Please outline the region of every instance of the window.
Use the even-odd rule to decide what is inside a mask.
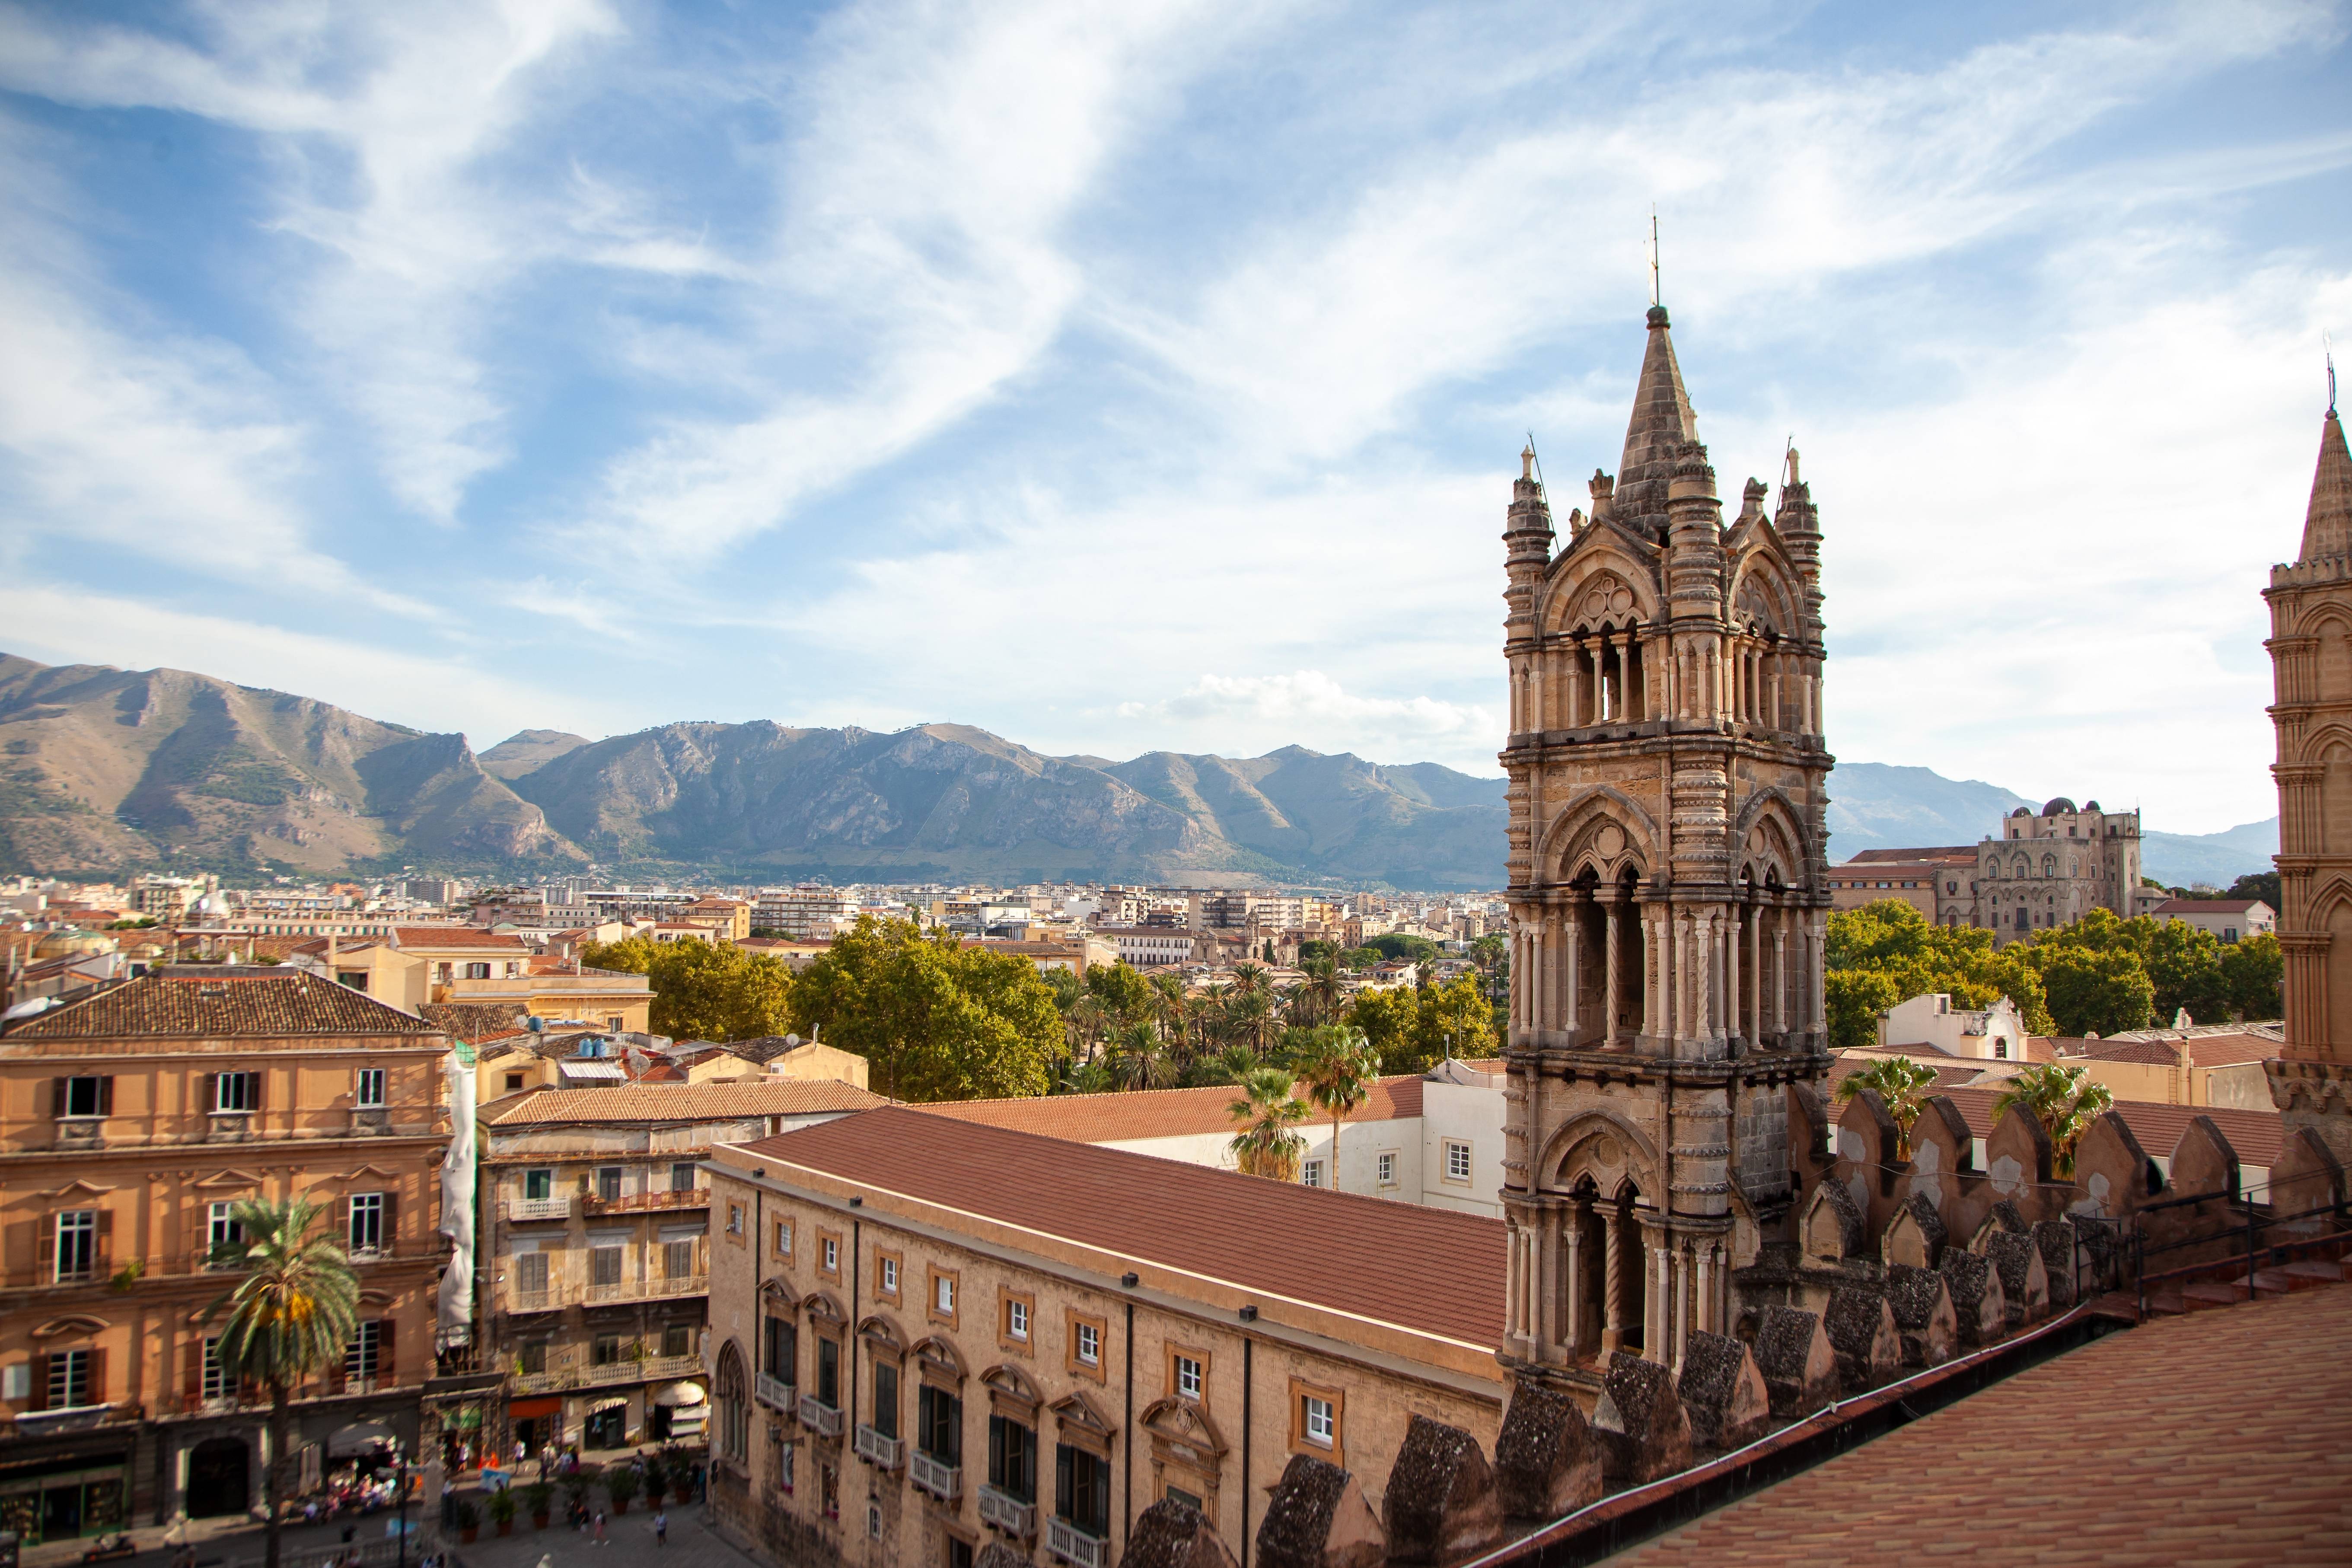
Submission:
[[[208,1205],[207,1251],[215,1261],[226,1261],[224,1254],[233,1255],[244,1246],[244,1237],[241,1226],[235,1216],[235,1202],[218,1201]]]
[[[1376,1158],[1377,1181],[1380,1185],[1385,1187],[1396,1185],[1396,1153],[1392,1152],[1381,1152]]]
[[[782,1493],[789,1494],[793,1490],[796,1451],[796,1445],[789,1440],[776,1445],[777,1463],[776,1485]]]
[[[600,1245],[590,1247],[591,1273],[591,1286],[597,1288],[616,1288],[622,1283],[625,1249],[620,1245]]]
[[[1337,1389],[1311,1384],[1294,1378],[1290,1383],[1291,1436],[1293,1451],[1308,1453],[1344,1467],[1343,1447],[1344,1395]]]
[[[220,1357],[220,1336],[208,1336],[202,1342],[202,1352],[200,1394],[205,1401],[215,1401],[232,1397],[235,1385]]]
[[[933,1268],[931,1272],[929,1315],[932,1320],[953,1323],[956,1318],[956,1293],[958,1276],[955,1272]]]
[[[58,1079],[56,1115],[58,1120],[104,1117],[111,1113],[112,1080],[110,1076],[81,1076]]]
[[[344,1369],[346,1378],[354,1381],[376,1378],[383,1362],[383,1324],[375,1320],[358,1323],[354,1335],[347,1343]]]
[[[728,1205],[727,1231],[730,1236],[740,1239],[745,1235],[745,1212],[742,1204],[730,1202]]]
[[[882,1533],[882,1513],[878,1500],[869,1500],[866,1514],[867,1525],[867,1533],[870,1539],[878,1540]]]
[[[1472,1178],[1472,1148],[1470,1142],[1448,1140],[1444,1142],[1444,1179],[1449,1182],[1466,1183]]]
[[[1179,1501],[1197,1511],[1202,1511],[1202,1500],[1200,1496],[1172,1485],[1163,1487],[1162,1500]]]
[[[1324,1184],[1325,1161],[1319,1158],[1303,1161],[1301,1171],[1301,1184],[1312,1187],[1321,1187]]]
[[[763,1320],[761,1373],[785,1384],[796,1384],[796,1328],[791,1320],[771,1316]]]
[[[521,1090],[524,1087],[524,1074],[519,1071],[505,1074],[505,1089],[509,1092]]]
[[[524,1197],[530,1200],[544,1200],[552,1196],[552,1169],[530,1169],[524,1173]]]
[[[840,1348],[836,1342],[828,1338],[820,1337],[816,1343],[816,1398],[825,1406],[837,1409],[839,1405],[839,1368]]]
[[[1336,1431],[1333,1405],[1330,1401],[1313,1395],[1302,1395],[1302,1434],[1308,1442],[1326,1447],[1332,1445]]]
[[[354,1254],[373,1254],[383,1249],[384,1243],[385,1195],[380,1193],[353,1194],[349,1200],[349,1250]]]
[[[1026,1297],[1007,1296],[1004,1302],[1003,1339],[1014,1344],[1025,1346],[1029,1342],[1032,1303]]]
[[[876,1263],[876,1289],[878,1294],[895,1299],[898,1295],[899,1261],[896,1254],[877,1253]]]
[[[789,1259],[792,1256],[793,1241],[793,1227],[791,1221],[780,1219],[774,1222],[773,1250],[778,1257]]]
[[[57,1216],[54,1255],[57,1279],[61,1281],[89,1279],[97,1268],[98,1211],[78,1210],[62,1212]]]
[[[215,1113],[251,1113],[259,1108],[259,1074],[248,1071],[222,1073],[215,1076],[215,1096],[212,1109]]]
[[[919,1388],[917,1448],[945,1466],[961,1466],[962,1402],[947,1391],[925,1384]]]
[[[602,1201],[614,1203],[622,1197],[623,1170],[618,1166],[597,1167],[594,1176],[596,1195]]]
[[[52,1351],[47,1357],[47,1408],[53,1410],[86,1406],[96,1402],[98,1391],[92,1387],[94,1352],[88,1349],[74,1349],[61,1352]]]
[[[1203,1381],[1203,1367],[1200,1359],[1180,1352],[1173,1352],[1172,1357],[1172,1391],[1177,1396],[1197,1402],[1202,1397]]]
[[[1037,1457],[1037,1440],[1034,1429],[1005,1415],[992,1414],[989,1423],[989,1486],[1022,1502],[1034,1504],[1035,1498]]]
[[[491,965],[485,962],[467,963],[464,966],[464,978],[470,980],[488,980],[491,976]]]
[[[840,1268],[840,1240],[837,1236],[821,1232],[821,1272],[837,1279]]]
[[[517,1290],[527,1296],[539,1297],[544,1295],[548,1288],[549,1258],[547,1253],[536,1251],[517,1255]]]
[[[663,1328],[662,1354],[667,1357],[676,1357],[693,1354],[694,1325],[687,1323],[671,1323]],[[782,1374],[787,1383],[793,1380],[788,1358],[786,1373]]]
[[[896,1438],[898,1433],[898,1367],[888,1363],[877,1362],[873,1365],[872,1384],[873,1406],[869,1423],[877,1433],[886,1437]]]
[[[1110,1468],[1106,1460],[1091,1451],[1068,1445],[1056,1445],[1056,1514],[1083,1531],[1101,1539],[1108,1531]]]
[[[679,1238],[663,1242],[664,1269],[666,1276],[673,1279],[691,1279],[696,1273],[696,1247],[692,1238]]]
[[[543,1374],[547,1370],[549,1342],[544,1340],[534,1340],[522,1342],[519,1350],[520,1370],[525,1374]]]
[[[669,1174],[669,1190],[674,1193],[689,1193],[696,1190],[698,1183],[698,1163],[694,1162],[680,1162],[671,1164]]]
[[[1070,1356],[1072,1369],[1099,1378],[1101,1374],[1103,1326],[1100,1321],[1073,1314],[1070,1321]]]
[[[824,1518],[837,1520],[839,1512],[838,1473],[833,1467],[820,1464],[817,1471],[820,1510]]]
[[[591,1365],[604,1366],[617,1364],[621,1359],[621,1337],[616,1333],[603,1333],[593,1337]]]
[[[605,1023],[607,1030],[618,1034],[625,1031],[625,1019],[620,1016],[608,1016]]]
[[[377,1068],[358,1069],[354,1104],[360,1109],[383,1109],[386,1105],[386,1069]]]

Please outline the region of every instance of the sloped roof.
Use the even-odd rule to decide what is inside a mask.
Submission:
[[[1865,849],[1851,856],[1844,865],[1895,862],[1925,862],[1949,860],[1963,860],[1972,863],[1978,858],[1975,846],[1952,846],[1906,848],[1896,847]]]
[[[772,1081],[651,1084],[541,1091],[492,1119],[491,1126],[501,1129],[537,1125],[718,1121],[757,1115],[803,1115],[862,1110],[886,1104],[882,1097],[836,1080],[778,1080]]]
[[[1145,1263],[1477,1346],[1498,1343],[1504,1328],[1505,1226],[1497,1219],[1297,1184],[1008,1130],[905,1107],[888,1107],[742,1145],[763,1161],[824,1175]]]
[[[909,1107],[917,1111],[1076,1142],[1100,1143],[1208,1133],[1232,1135],[1235,1124],[1228,1108],[1240,1092],[1233,1086],[1208,1087],[928,1103]],[[1344,1125],[1422,1115],[1422,1079],[1415,1074],[1377,1079],[1364,1105],[1345,1118]]]
[[[2255,900],[2195,900],[2174,898],[2158,905],[2151,912],[2158,914],[2197,914],[2216,915],[2246,913],[2263,901]]]
[[[529,1016],[528,1007],[519,1003],[428,1003],[420,1005],[419,1013],[425,1020],[472,1044],[510,1033],[522,1026],[520,1021]]]
[[[2321,447],[2307,510],[2300,561],[2312,561],[2352,554],[2352,450],[2348,450],[2341,422],[2332,403],[2324,420]]]
[[[528,952],[530,945],[519,935],[476,927],[400,926],[394,929],[395,941],[402,948],[434,949],[437,948]]]
[[[83,999],[21,1022],[7,1031],[8,1040],[137,1037],[264,1037],[341,1035],[436,1035],[443,1032],[431,1022],[308,972],[274,966],[173,965],[122,984],[106,987]]]
[[[2193,1118],[2210,1116],[2242,1163],[2267,1167],[2275,1162],[2284,1146],[2284,1127],[2278,1113],[2209,1106],[2188,1106],[2118,1099],[2113,1104],[2144,1150],[2150,1156],[2168,1159]],[[1996,1122],[1992,1109],[1998,1089],[1957,1088],[1941,1090],[1962,1114],[1974,1137],[1989,1138]]]

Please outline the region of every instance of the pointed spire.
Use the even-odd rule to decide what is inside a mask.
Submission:
[[[1669,485],[1679,447],[1696,438],[1695,416],[1680,374],[1670,335],[1668,311],[1662,306],[1653,306],[1647,313],[1648,339],[1617,479],[1612,513],[1629,527],[1656,533],[1665,525]]]
[[[2352,555],[2352,452],[2348,452],[2343,425],[2332,405],[2324,420],[2321,447],[2309,503],[2300,560],[2308,561]]]

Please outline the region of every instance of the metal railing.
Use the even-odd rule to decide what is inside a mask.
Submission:
[[[2129,1245],[2138,1314],[2144,1321],[2147,1314],[2150,1287],[2178,1280],[2186,1283],[2199,1276],[2226,1271],[2234,1282],[2241,1268],[2249,1300],[2258,1293],[2257,1272],[2286,1262],[2288,1254],[2306,1248],[2334,1245],[2340,1252],[2352,1238],[2352,1205],[2330,1202],[2284,1215],[2270,1212],[2270,1205],[2257,1203],[2251,1194],[2267,1188],[2255,1186],[2235,1194],[2191,1194],[2142,1205],[2135,1213]],[[2226,1224],[2151,1246],[2138,1220],[2147,1214],[2213,1204],[2233,1212]],[[2230,1243],[2230,1251],[2196,1262],[2150,1273],[2147,1258],[2198,1247],[2211,1252],[2221,1243]],[[2323,1218],[2335,1222],[2325,1233],[2265,1243],[2263,1233],[2283,1226]]]
[[[1078,1568],[1105,1568],[1107,1542],[1105,1538],[1083,1530],[1068,1520],[1055,1517],[1049,1520],[1046,1542],[1048,1552]]]
[[[909,1476],[914,1485],[943,1501],[954,1501],[961,1496],[961,1468],[925,1452],[918,1447],[909,1457]]]
[[[677,1297],[708,1293],[708,1275],[660,1276],[605,1284],[591,1284],[585,1287],[584,1302],[590,1304]]]
[[[583,1198],[584,1210],[590,1214],[609,1214],[636,1211],[707,1208],[710,1205],[709,1189],[698,1187],[693,1189],[647,1192],[606,1198],[590,1194]]]
[[[896,1469],[899,1465],[903,1441],[897,1437],[886,1436],[870,1425],[861,1424],[856,1427],[853,1442],[853,1451],[861,1458],[883,1469]]]
[[[797,1396],[795,1385],[763,1373],[755,1374],[754,1395],[758,1402],[783,1413],[790,1414],[796,1408]]]
[[[514,1374],[513,1392],[526,1394],[547,1393],[574,1388],[604,1386],[665,1378],[691,1376],[701,1371],[701,1360],[694,1355],[633,1357],[579,1368]]]
[[[838,1407],[824,1403],[813,1394],[803,1394],[799,1399],[797,1412],[799,1421],[803,1426],[823,1436],[837,1437],[843,1430],[843,1415]]]
[[[979,1513],[982,1521],[1017,1537],[1029,1538],[1035,1534],[1035,1505],[992,1485],[984,1484],[978,1489]]]
[[[540,1311],[558,1309],[566,1304],[566,1291],[562,1286],[549,1286],[537,1289],[512,1287],[507,1292],[509,1310],[514,1311]]]
[[[509,1223],[520,1223],[568,1219],[571,1215],[571,1197],[558,1197],[509,1199],[505,1202],[506,1216]]]

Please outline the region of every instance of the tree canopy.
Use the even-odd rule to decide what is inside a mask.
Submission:
[[[1423,1072],[1448,1055],[1471,1058],[1490,1056],[1496,1048],[1493,1009],[1475,979],[1465,975],[1446,985],[1426,985],[1416,989],[1369,990],[1359,993],[1349,1008],[1348,1020],[1361,1034],[1380,1058],[1382,1073]]]
[[[949,933],[921,933],[911,921],[877,920],[865,915],[798,977],[791,990],[791,1017],[801,1033],[821,1032],[826,1043],[866,1057],[873,1088],[896,1099],[919,1101],[1041,1095],[1051,1086],[1053,1059],[1063,1050],[1066,1031],[1054,991],[1026,958],[962,944]]]
[[[676,1038],[730,1042],[783,1034],[788,1026],[793,977],[785,963],[769,954],[749,952],[731,944],[690,940],[658,944],[638,936],[614,944],[590,943],[583,952],[582,962],[591,967],[646,974],[654,993],[649,1020],[654,1032]]]
[[[1426,938],[1398,932],[1391,932],[1368,938],[1363,944],[1363,948],[1379,953],[1390,961],[1433,962],[1443,955],[1435,942]]]

